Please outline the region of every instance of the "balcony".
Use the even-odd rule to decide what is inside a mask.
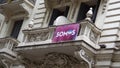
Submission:
[[[90,57],[93,57],[96,52],[97,49],[100,49],[100,45],[99,47],[98,42],[101,32],[101,30],[99,29],[93,24],[91,19],[92,15],[92,9],[90,9],[86,15],[87,15],[85,19],[86,20],[80,21],[82,22],[72,23],[62,23],[61,25],[57,24],[56,25],[44,28],[29,29],[23,30],[24,35],[24,39],[22,43],[21,43],[13,50],[17,52],[23,57],[21,58],[26,60],[22,62],[29,62],[33,63],[42,64],[39,62],[45,62],[47,61],[43,61],[49,53],[50,54],[54,53],[57,54],[64,54],[75,57],[81,61],[81,60],[85,60],[89,65],[90,68],[91,66],[91,62]],[[58,18],[60,19],[56,21],[55,22],[55,23],[59,23],[59,20],[64,20],[66,19],[60,18],[62,19]],[[33,25],[32,24],[28,26],[31,28],[32,28]]]
[[[19,42],[16,40],[12,38],[8,37],[4,38],[0,38],[0,57],[4,59],[6,58],[10,60],[14,60],[16,58],[16,54],[13,52],[13,48],[18,45]]]
[[[79,28],[76,38],[75,38],[72,40],[65,40],[61,41],[59,38],[59,41],[56,42],[54,41],[53,40],[55,33],[57,27],[60,27],[58,26],[53,26],[44,28],[32,29],[23,30],[24,35],[24,39],[23,43],[19,44],[20,45],[16,47],[15,50],[16,51],[22,55],[23,57],[35,62],[39,62],[41,59],[42,58],[46,56],[45,55],[52,52],[63,53],[65,54],[74,56],[76,51],[78,51],[85,48],[88,52],[93,52],[94,54],[94,49],[99,49],[99,47],[98,42],[101,31],[102,30],[100,30],[96,27],[95,26],[95,25],[86,20],[87,21],[83,21],[78,23],[80,28]],[[65,26],[69,25],[72,25],[77,24],[75,23],[73,24],[68,24]],[[62,26],[64,26],[63,24]],[[39,58],[40,56],[41,58]],[[33,58],[35,59],[32,59]]]
[[[53,26],[51,27],[43,28],[28,30],[23,30],[24,36],[24,44],[25,46],[34,45],[39,45],[53,43],[55,42],[52,42],[52,40],[54,33],[56,27],[59,27],[57,26]],[[94,48],[97,43],[98,39],[100,35],[100,30],[92,24],[90,23],[88,22],[90,21],[82,21],[84,22],[80,22],[80,28],[77,36],[75,40],[61,41],[58,43],[67,42],[80,40],[89,41],[88,43],[91,42],[90,44],[95,46],[93,46]]]
[[[32,9],[33,7],[32,3],[29,1],[28,0],[0,0],[0,13],[3,14],[5,16],[6,20],[10,19],[11,18],[17,15],[22,15],[23,16],[24,15],[26,17],[28,16],[29,12],[31,12],[28,9]],[[30,7],[27,6],[30,6]],[[32,6],[32,7],[31,6]],[[30,8],[31,7],[31,8]]]

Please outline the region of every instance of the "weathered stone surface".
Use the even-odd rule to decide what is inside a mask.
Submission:
[[[70,56],[69,56],[65,54],[57,53],[50,53],[46,55],[46,56],[41,62],[40,68],[77,68],[80,63],[81,62],[74,57]]]

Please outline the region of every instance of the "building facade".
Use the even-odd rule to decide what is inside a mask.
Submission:
[[[119,4],[120,6],[120,1],[118,0],[0,0],[0,54],[0,68],[120,68],[120,35],[120,9]]]

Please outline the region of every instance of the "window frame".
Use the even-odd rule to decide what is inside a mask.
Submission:
[[[60,8],[65,8],[65,11],[63,11],[63,13],[66,12],[66,9],[68,9],[68,11],[67,11],[67,15],[65,15],[63,14],[63,16],[65,16],[66,18],[68,18],[69,12],[70,11],[70,6],[62,6],[58,8],[53,8],[51,14],[50,20],[48,26],[52,26],[54,24],[54,21],[51,23],[52,17],[54,17],[53,14],[54,14],[54,12],[58,11],[57,12],[60,12],[60,10],[59,10]],[[57,18],[59,16],[62,16],[58,14],[57,17],[54,18]],[[62,13],[62,10],[61,13]],[[51,23],[51,24],[50,23]]]
[[[24,19],[20,19],[18,20],[14,20],[14,22],[13,22],[10,34],[10,37],[17,39],[21,30],[21,29],[23,25]],[[16,35],[14,35],[14,31],[17,31],[13,29],[17,27],[15,26],[19,23],[20,23],[20,27],[18,28],[21,28],[17,30],[19,30],[16,37]]]
[[[72,6],[71,8],[72,4],[72,2],[70,2],[63,4],[59,4],[53,7],[53,6],[49,9],[47,11],[45,19],[45,24],[43,24],[45,28],[46,27],[52,26],[54,25],[49,25],[50,21],[52,16],[53,10],[61,7],[69,6],[69,10],[67,16],[68,20],[70,18],[70,14]],[[47,26],[46,24],[47,21]]]
[[[85,18],[78,21],[79,14],[81,11],[80,12],[81,6],[82,4],[86,4],[86,6],[89,5],[88,6],[93,8],[94,7],[96,8],[93,10],[97,12],[93,13],[93,16],[95,13],[95,16],[90,19],[93,21],[94,24],[96,21],[96,19],[98,15],[99,9],[100,8],[101,0],[100,0],[96,3],[97,4],[92,6],[87,4],[84,2],[80,2],[79,8],[77,12],[76,19],[75,21],[78,22],[84,20]],[[86,13],[85,16],[87,13],[86,11]],[[96,11],[96,9],[97,9],[97,10]],[[89,10],[88,9],[88,11],[89,11]]]
[[[19,35],[22,28],[24,24],[25,17],[24,13],[23,15],[19,15],[11,17],[9,21],[7,22],[9,23],[6,23],[8,27],[6,32],[6,36],[10,36],[11,38],[10,34],[11,35],[12,30],[14,26],[15,21],[22,20],[23,20],[23,23],[20,30],[17,38],[16,39],[18,40]]]

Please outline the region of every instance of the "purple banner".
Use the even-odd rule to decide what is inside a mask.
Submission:
[[[55,43],[64,41],[75,40],[76,37],[78,33],[80,25],[79,27],[79,24],[70,24],[68,25],[63,25],[56,27],[56,29],[53,36],[52,42]]]

